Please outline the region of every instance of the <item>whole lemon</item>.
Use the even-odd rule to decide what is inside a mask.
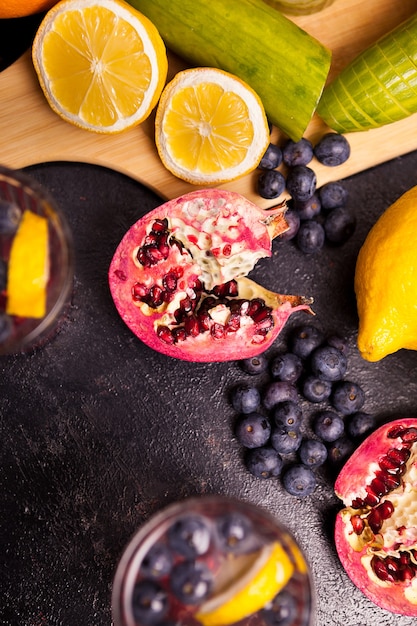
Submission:
[[[417,185],[405,193],[385,211],[370,230],[360,251],[356,263],[354,284],[359,318],[358,347],[363,358],[369,361],[377,361],[402,348],[417,350]]]
[[[46,11],[59,1],[57,0],[2,0],[0,7],[0,19],[18,18],[27,16]]]

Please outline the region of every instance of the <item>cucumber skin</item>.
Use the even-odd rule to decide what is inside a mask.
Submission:
[[[331,61],[331,52],[323,45],[280,13],[259,0],[128,0],[130,4],[150,19],[156,27],[168,48],[194,66],[204,66],[220,68],[237,76],[251,86],[261,99],[269,120],[295,141],[301,139],[315,111],[327,78]]]
[[[404,119],[417,111],[417,13],[415,14],[361,53],[325,88],[316,112],[330,128],[341,133],[362,131],[380,127],[387,124]]]

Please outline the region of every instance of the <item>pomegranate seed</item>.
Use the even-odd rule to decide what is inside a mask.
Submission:
[[[152,227],[152,232],[156,233],[160,233],[165,232],[168,228],[168,220],[165,218],[161,219],[157,219],[153,222]]]
[[[178,278],[175,272],[174,271],[170,271],[163,277],[162,282],[164,289],[170,292],[174,292],[177,288]]]
[[[138,301],[142,301],[147,297],[149,293],[149,289],[145,284],[141,283],[135,283],[132,288],[132,294],[133,300]]]
[[[210,329],[210,317],[208,313],[204,311],[199,311],[197,317],[199,324],[201,332],[202,332],[206,331]]]
[[[372,507],[376,506],[380,501],[380,497],[376,494],[374,493],[370,487],[371,486],[366,486],[366,489],[367,495],[365,499],[365,503]]]
[[[187,313],[192,311],[193,309],[193,304],[190,297],[188,296],[187,296],[181,300],[180,303],[180,308],[182,311]]]
[[[150,267],[151,263],[147,255],[147,248],[142,247],[141,249],[140,247],[137,253],[137,259],[139,263],[145,267]]]
[[[382,527],[383,521],[379,512],[378,507],[377,507],[373,509],[372,509],[367,518],[368,523],[371,529],[374,534],[378,533]]]
[[[175,319],[178,324],[182,323],[185,319],[186,318],[186,314],[182,309],[178,308],[173,314]]]
[[[407,430],[407,428],[401,425],[392,428],[388,431],[387,436],[389,438],[395,439],[396,438],[402,438],[402,434]]]
[[[157,246],[158,238],[157,234],[151,232],[151,233],[146,236],[143,243],[144,243],[144,246],[152,246],[156,247]]]
[[[224,338],[225,334],[225,328],[222,324],[216,323],[215,323],[211,326],[210,331],[212,336],[216,339],[220,339]]]
[[[350,520],[354,531],[357,535],[359,535],[363,532],[365,525],[364,520],[358,515],[352,515]]]
[[[148,265],[154,265],[158,263],[165,258],[159,248],[153,246],[149,246],[145,248],[144,247],[146,258],[150,264]]]
[[[377,496],[381,496],[385,495],[388,491],[386,485],[383,481],[378,478],[374,478],[371,482],[370,487],[372,490]]]
[[[177,327],[172,330],[172,334],[174,338],[174,342],[183,341],[187,338],[187,333],[185,327]]]
[[[417,440],[417,429],[415,428],[409,428],[402,436],[402,440],[406,443],[408,444],[413,443]]]
[[[407,462],[411,454],[410,450],[406,448],[402,448],[398,449],[393,447],[392,449],[388,450],[387,454],[388,458],[397,464],[397,467],[399,467]]]
[[[162,288],[158,285],[154,285],[150,288],[149,292],[149,296],[147,300],[147,302],[152,308],[156,308],[160,306],[164,301],[164,293]]]
[[[254,312],[251,316],[254,322],[257,324],[268,318],[271,318],[271,314],[272,310],[270,307],[263,307]]]
[[[255,298],[256,299],[252,299],[249,303],[249,307],[247,312],[247,316],[248,315],[253,318],[254,315],[265,307],[265,303],[263,299]]]
[[[200,333],[200,327],[198,319],[193,315],[187,317],[184,322],[184,327],[186,331],[187,335],[195,337],[199,335]]]
[[[173,344],[174,342],[174,338],[170,329],[166,326],[160,325],[157,329],[157,334],[158,338],[168,344]]]
[[[232,249],[232,248],[231,244],[225,244],[223,247],[223,255],[227,257],[230,256]]]
[[[230,281],[221,285],[217,285],[213,288],[212,292],[215,296],[220,297],[227,297],[225,296],[236,297],[238,294],[238,283],[234,280]]]
[[[393,473],[388,473],[388,471],[381,470],[376,473],[376,478],[383,482],[387,488],[388,492],[393,490],[397,488],[401,483],[401,479],[397,474]]]
[[[387,500],[385,500],[385,501],[378,505],[377,509],[380,515],[383,520],[388,519],[393,514],[394,510],[394,506],[391,501]]]
[[[230,317],[226,327],[227,332],[236,332],[240,327],[240,315],[235,313],[230,316]]]
[[[392,574],[388,569],[387,565],[384,560],[379,557],[375,556],[371,559],[371,566],[375,574],[380,580],[390,582],[395,582],[396,580]]]
[[[412,580],[416,575],[416,571],[410,566],[404,566],[406,567],[402,567],[399,571],[399,575],[401,582],[406,582]]]
[[[365,501],[361,498],[355,498],[352,502],[351,506],[355,509],[361,509],[365,507]]]

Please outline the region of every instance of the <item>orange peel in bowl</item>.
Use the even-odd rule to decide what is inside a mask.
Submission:
[[[46,218],[26,209],[23,214],[16,234],[12,244],[8,266],[7,291],[6,313],[13,316],[36,318],[42,318],[46,315],[47,285],[49,274],[49,263],[48,222]]]

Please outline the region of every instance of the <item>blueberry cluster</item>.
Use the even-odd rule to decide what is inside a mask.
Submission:
[[[340,181],[327,183],[318,189],[316,175],[310,164],[314,157],[322,164],[332,167],[340,165],[350,157],[350,146],[345,137],[337,133],[326,133],[315,146],[308,139],[304,138],[297,142],[290,140],[282,147],[271,143],[267,149],[259,165],[259,169],[263,170],[258,179],[258,192],[262,197],[270,199],[279,197],[286,189],[290,196],[286,217],[289,224],[289,230],[281,236],[281,240],[294,239],[299,249],[306,254],[311,254],[320,250],[326,242],[335,245],[342,245],[350,238],[356,227],[356,217],[347,204],[347,191]],[[286,177],[277,169],[283,163],[287,171]]]
[[[365,400],[365,393],[360,385],[347,379],[347,342],[338,336],[327,336],[312,323],[295,328],[289,336],[287,349],[269,358],[264,354],[238,362],[243,371],[252,377],[264,374],[268,376],[266,384],[243,382],[234,387],[231,393],[231,403],[238,415],[235,427],[236,440],[244,447],[246,468],[255,476],[262,479],[281,477],[282,483],[287,492],[298,497],[304,497],[312,493],[316,486],[316,469],[326,463],[338,467],[351,454],[355,447],[375,426],[375,417],[362,410]],[[314,409],[307,419],[304,404]]]

